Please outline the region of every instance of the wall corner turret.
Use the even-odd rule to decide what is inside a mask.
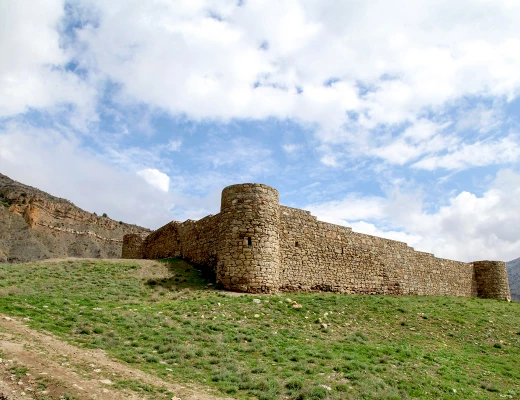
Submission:
[[[511,301],[510,288],[509,288],[507,271],[505,262],[499,261],[486,261],[476,261],[472,263],[474,270],[477,289],[477,296],[483,298],[497,299]]]

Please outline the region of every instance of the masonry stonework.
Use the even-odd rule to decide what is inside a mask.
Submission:
[[[278,190],[265,185],[247,183],[227,187],[223,190],[220,213],[197,221],[171,222],[144,238],[138,235],[124,235],[122,258],[144,258],[153,259],[178,256],[215,271],[217,283],[226,289],[251,293],[285,291],[327,291],[343,293],[456,296],[477,297],[510,300],[510,296],[505,263],[498,261],[479,261],[468,263],[438,258],[428,253],[416,251],[405,243],[354,232],[349,228],[320,221],[309,212],[280,205]]]

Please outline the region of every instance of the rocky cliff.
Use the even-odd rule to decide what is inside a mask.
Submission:
[[[48,258],[63,257],[92,257],[117,258],[121,256],[122,239],[125,234],[131,233],[143,235],[150,234],[150,230],[134,225],[112,220],[106,216],[98,216],[83,210],[67,200],[55,197],[38,189],[17,182],[0,173],[0,262],[24,262]]]

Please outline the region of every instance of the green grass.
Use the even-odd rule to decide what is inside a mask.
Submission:
[[[59,263],[0,265],[0,312],[14,316],[29,317],[31,327],[50,331],[75,344],[102,349],[115,358],[167,380],[216,387],[223,395],[240,398],[275,399],[498,399],[520,397],[520,304],[466,298],[365,296],[326,293],[231,296],[211,289],[199,271],[179,260],[170,260],[168,277],[140,277],[137,271],[140,267],[128,261],[109,263],[78,260]],[[302,310],[293,309],[287,297],[303,305]],[[125,388],[130,382],[119,382]]]

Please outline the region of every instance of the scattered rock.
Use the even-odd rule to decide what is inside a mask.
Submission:
[[[329,326],[325,323],[321,323],[320,327],[323,329],[327,329],[328,327]]]
[[[260,304],[261,302],[261,300],[259,299],[253,299],[253,303]]]
[[[293,303],[293,308],[296,309],[301,309],[302,307],[302,305],[297,303],[295,303],[294,305]]]

